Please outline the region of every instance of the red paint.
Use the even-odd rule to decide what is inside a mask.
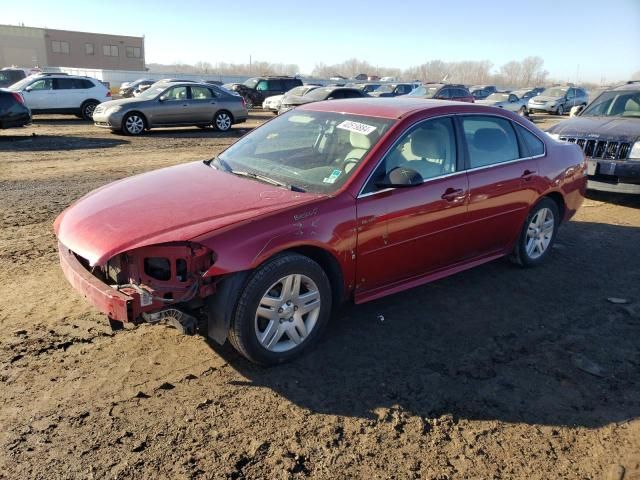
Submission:
[[[581,205],[586,187],[584,156],[577,146],[553,141],[531,123],[509,112],[489,107],[436,100],[385,98],[321,102],[300,106],[300,110],[331,111],[398,119],[369,153],[346,184],[332,196],[293,192],[218,171],[198,161],[125,179],[92,192],[64,211],[54,225],[59,242],[94,265],[102,265],[116,255],[134,250],[142,258],[150,255],[149,247],[170,242],[192,242],[214,253],[215,261],[203,274],[200,296],[214,293],[216,279],[221,275],[253,269],[280,251],[302,247],[320,248],[335,257],[342,271],[344,295],[360,303],[449,275],[509,253],[532,206],[544,195],[556,194],[565,202],[564,220],[568,220]],[[467,113],[497,115],[519,123],[537,134],[547,147],[545,156],[455,174],[430,181],[416,187],[392,190],[357,199],[359,191],[388,148],[415,122],[437,116]],[[90,301],[106,314],[111,307],[109,294],[94,285],[96,280],[79,262],[71,262],[62,249],[61,256],[65,273],[75,288],[86,294],[91,290]],[[123,299],[116,306],[121,312]]]

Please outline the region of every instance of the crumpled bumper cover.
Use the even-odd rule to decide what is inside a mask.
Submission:
[[[117,320],[123,322],[129,322],[134,320],[137,316],[134,311],[135,302],[135,298],[113,288],[94,276],[85,268],[71,251],[59,242],[58,244],[60,263],[65,276],[74,289],[80,292],[93,306],[113,320]]]

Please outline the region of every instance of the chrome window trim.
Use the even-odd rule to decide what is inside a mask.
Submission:
[[[422,184],[435,180],[449,177],[463,173],[468,173],[527,160],[536,159],[545,157],[547,153],[546,144],[538,135],[529,128],[521,123],[503,116],[490,113],[453,113],[440,115],[417,121],[407,127],[406,132],[416,125],[420,123],[434,119],[459,116],[457,117],[468,116],[486,116],[499,118],[516,124],[524,128],[542,142],[544,149],[543,153],[539,155],[524,157],[516,159],[458,171],[424,180]],[[362,193],[364,189],[379,166],[388,154],[398,143],[402,139],[402,135],[386,150],[363,184],[356,199],[365,198],[377,194],[397,189],[398,187],[388,187],[374,192]]]

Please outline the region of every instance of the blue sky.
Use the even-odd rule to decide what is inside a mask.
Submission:
[[[194,63],[198,61],[248,63],[250,54],[254,60],[298,64],[302,72],[310,72],[317,62],[332,64],[354,57],[382,66],[404,68],[436,59],[448,61],[471,60],[490,60],[496,66],[532,55],[542,57],[552,78],[569,81],[609,82],[627,79],[640,69],[640,0],[578,1],[538,0],[534,2],[477,0],[439,1],[332,1],[224,1],[184,0],[167,2],[160,0],[97,1],[77,0],[29,0],[27,9],[21,2],[4,2],[0,23],[132,35],[146,35],[146,62],[171,63],[175,62]]]

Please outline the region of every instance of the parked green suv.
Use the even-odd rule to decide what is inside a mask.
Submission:
[[[242,84],[245,88],[237,90],[245,99],[248,110],[254,106],[258,107],[262,105],[265,99],[270,96],[283,94],[294,88],[303,85],[302,80],[294,77],[280,76],[266,76],[264,77],[254,77],[247,80]]]

